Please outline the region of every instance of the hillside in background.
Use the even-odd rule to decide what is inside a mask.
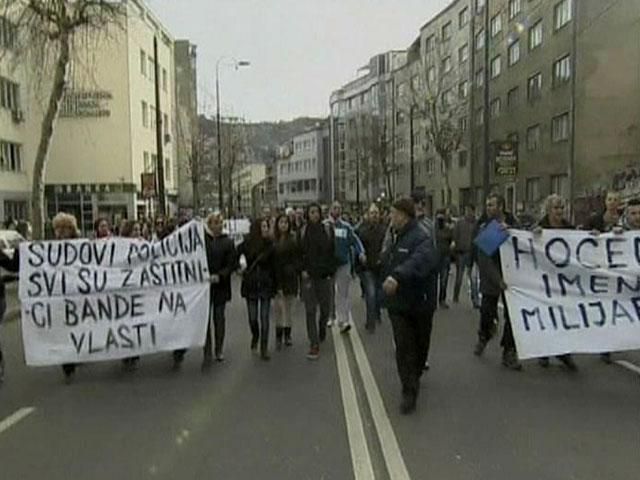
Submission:
[[[308,129],[313,127],[326,120],[322,118],[302,117],[289,121],[250,123],[245,124],[246,132],[250,150],[254,157],[253,161],[261,163],[270,163],[274,158],[277,147],[292,139],[296,135],[302,133]],[[215,137],[215,119],[208,119],[201,116],[200,121],[205,133]]]

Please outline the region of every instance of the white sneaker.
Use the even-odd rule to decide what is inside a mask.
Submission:
[[[329,327],[329,328],[336,324],[336,320],[332,319],[329,319],[327,322],[327,327]]]

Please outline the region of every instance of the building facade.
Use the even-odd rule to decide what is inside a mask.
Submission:
[[[198,101],[197,94],[197,48],[187,40],[177,40],[174,47],[175,63],[176,133],[176,159],[178,175],[178,205],[180,209],[188,211],[192,210],[199,211],[202,205],[200,200],[199,179],[203,174],[200,167],[204,160],[204,139],[199,133],[199,124],[197,114]]]
[[[261,213],[254,211],[255,199],[256,192],[255,187],[261,185],[264,187],[266,178],[267,168],[265,164],[257,163],[250,163],[233,172],[232,178],[232,182],[235,199],[236,216],[255,216]]]
[[[121,26],[111,28],[108,35],[100,33],[75,54],[81,60],[70,69],[72,73],[50,149],[45,192],[49,217],[62,210],[76,215],[83,231],[89,231],[96,218],[105,217],[115,222],[120,219],[155,215],[153,188],[143,192],[142,174],[152,174],[157,187],[158,157],[157,136],[159,124],[163,154],[164,180],[168,214],[177,212],[177,186],[175,100],[174,40],[158,19],[141,0],[131,0],[125,3],[126,15]],[[159,116],[155,92],[157,82],[160,93]],[[154,53],[154,40],[157,44],[157,60]]]
[[[330,184],[329,153],[326,149],[328,142],[328,129],[326,124],[318,124],[315,128],[295,136],[288,144],[281,147],[277,160],[278,206],[283,207],[290,207],[305,206],[312,202],[322,202],[327,200],[330,189]]]

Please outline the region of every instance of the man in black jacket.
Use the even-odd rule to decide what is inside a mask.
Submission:
[[[431,239],[423,228],[419,226],[415,218],[415,209],[413,201],[409,199],[400,199],[394,203],[391,214],[391,221],[395,237],[392,245],[384,254],[384,279],[383,287],[387,309],[391,320],[396,348],[396,362],[402,385],[402,394],[401,413],[407,414],[415,410],[420,378],[425,364],[428,347],[428,338],[430,306],[426,298],[428,273],[435,267],[437,257]]]
[[[210,367],[213,359],[212,353],[211,320],[213,320],[215,340],[215,359],[220,362],[224,360],[223,351],[223,346],[225,334],[225,311],[226,303],[230,301],[232,296],[231,283],[231,276],[237,267],[237,256],[233,240],[227,235],[223,233],[223,219],[221,213],[215,212],[208,216],[205,226],[205,242],[207,261],[211,284],[209,317],[204,352],[203,369]]]
[[[331,301],[332,277],[336,270],[334,237],[332,225],[321,223],[321,208],[316,202],[308,205],[307,214],[308,223],[300,229],[300,245],[302,256],[302,294],[305,304],[307,326],[310,348],[307,358],[315,361],[319,355],[319,343],[325,339]],[[316,323],[316,313],[319,306],[320,316],[318,323]]]
[[[16,247],[14,252],[13,257],[8,257],[0,248],[0,266],[8,271],[16,273],[19,271],[19,247]],[[1,324],[7,308],[5,282],[7,280],[13,280],[16,278],[12,276],[0,276],[0,324]],[[2,382],[4,378],[4,361],[1,343],[0,345],[0,382]]]

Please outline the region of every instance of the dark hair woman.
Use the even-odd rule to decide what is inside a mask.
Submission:
[[[251,347],[252,351],[257,351],[258,341],[260,345],[260,355],[263,360],[269,360],[268,348],[269,322],[271,300],[275,294],[276,283],[275,276],[274,248],[269,223],[267,219],[255,219],[251,225],[249,233],[238,249],[238,254],[245,257],[245,263],[241,262],[241,271],[243,278],[241,289],[241,296],[246,299],[248,310],[249,322],[252,335]]]
[[[96,239],[106,238],[111,236],[111,227],[110,223],[107,218],[101,217],[96,220],[94,224],[94,231]]]
[[[275,241],[274,245],[276,289],[275,305],[276,323],[276,349],[281,350],[283,342],[287,346],[291,346],[292,321],[291,316],[294,298],[297,296],[299,288],[299,278],[301,263],[301,255],[296,236],[292,231],[292,224],[289,216],[284,214],[277,217],[275,224]]]

